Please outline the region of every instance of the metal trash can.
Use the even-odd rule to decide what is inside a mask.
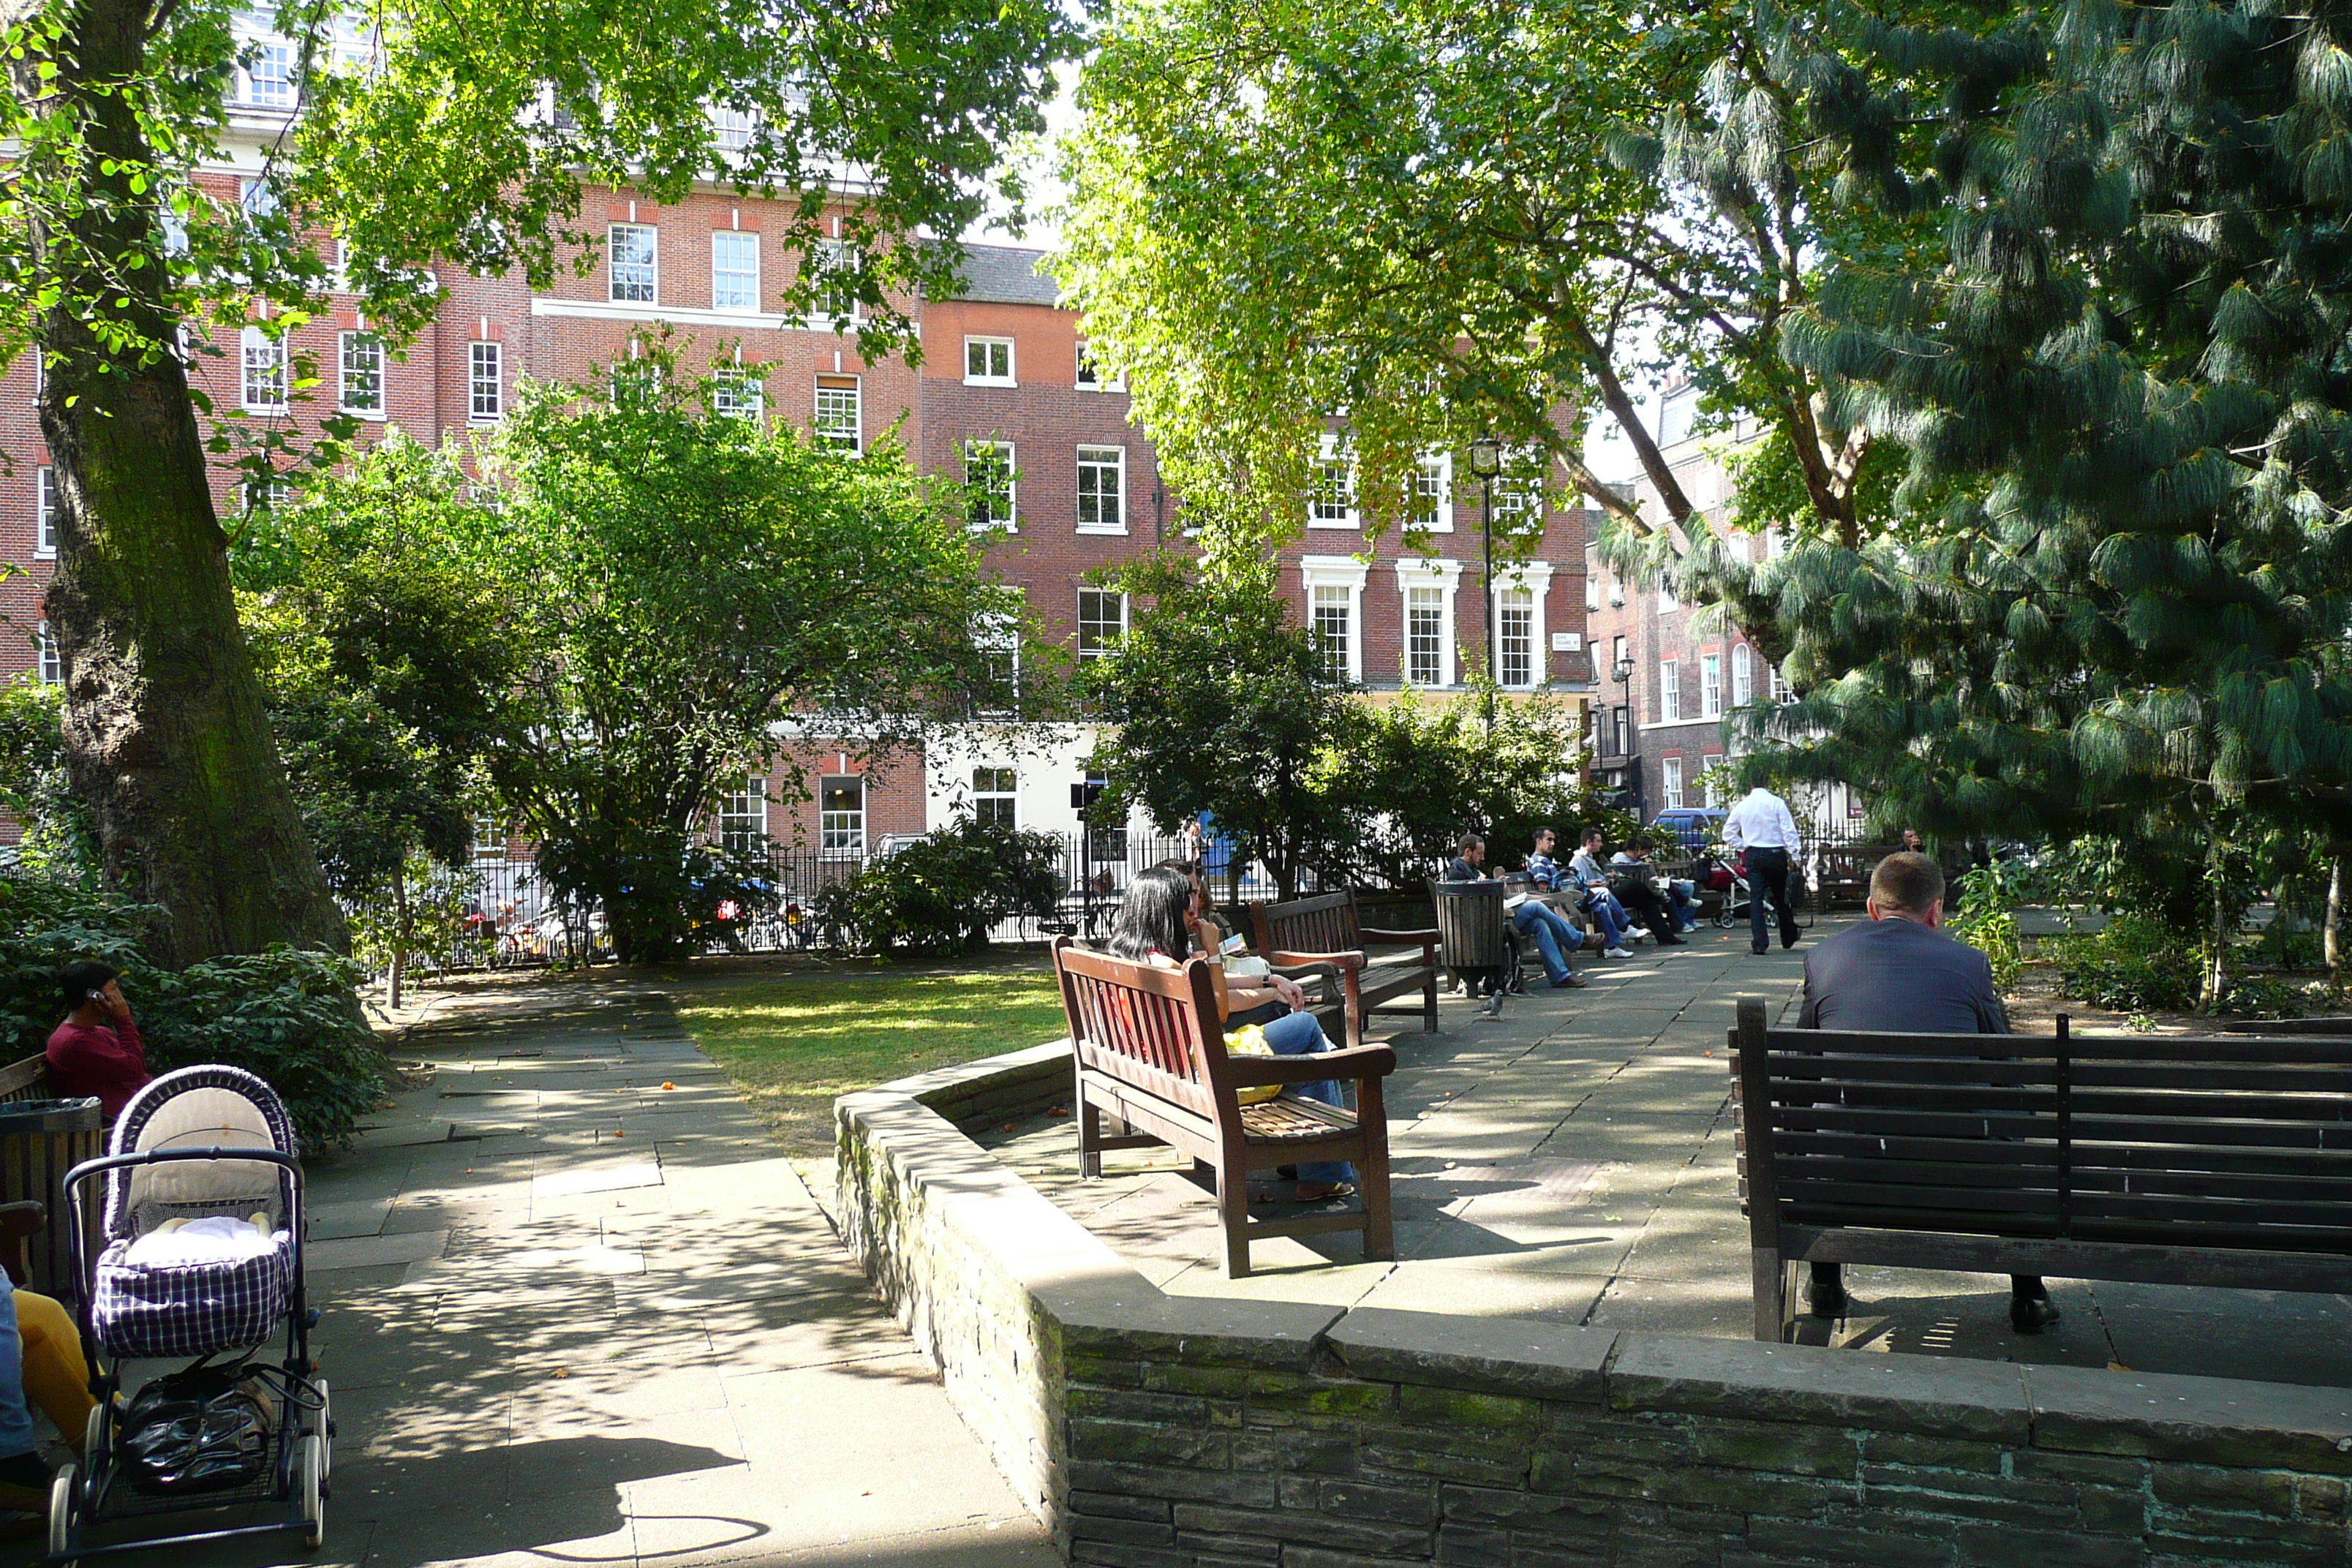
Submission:
[[[95,1098],[22,1100],[0,1103],[0,1204],[31,1200],[45,1205],[47,1223],[28,1245],[28,1289],[73,1304],[80,1296],[64,1187],[66,1174],[76,1165],[105,1153],[106,1134],[100,1101]],[[86,1225],[96,1226],[104,1183],[95,1180],[82,1184]]]

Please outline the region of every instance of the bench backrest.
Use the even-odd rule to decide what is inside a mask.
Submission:
[[[1766,1028],[1761,1002],[1742,1001],[1732,1034],[1741,1105],[1742,1194],[1759,1224],[1937,1231],[2169,1246],[2352,1253],[2352,1038],[2079,1035],[2035,1036],[1909,1035]]]
[[[33,1056],[0,1068],[0,1103],[54,1098],[47,1078],[47,1063],[45,1056]]]
[[[1496,880],[1448,882],[1433,879],[1429,882],[1437,929],[1441,932],[1443,963],[1458,969],[1503,967],[1510,961],[1505,938],[1504,884]]]
[[[1121,960],[1077,947],[1068,936],[1055,937],[1051,952],[1074,1050],[1080,1063],[1213,1121],[1236,1109],[1208,963],[1195,956],[1180,971]]]
[[[1290,901],[1250,906],[1258,952],[1334,952],[1357,951],[1363,947],[1353,892],[1343,890]]]

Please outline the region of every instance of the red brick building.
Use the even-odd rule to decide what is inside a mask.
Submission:
[[[670,205],[591,191],[583,214],[604,226],[598,264],[546,289],[439,268],[443,301],[433,327],[396,353],[375,342],[353,298],[289,336],[290,350],[314,359],[321,384],[290,402],[285,352],[255,332],[218,329],[194,375],[232,419],[298,421],[331,399],[376,431],[398,426],[428,443],[460,443],[506,416],[520,379],[586,383],[663,331],[688,370],[741,365],[745,405],[860,448],[891,430],[922,468],[990,482],[987,563],[1023,595],[1034,635],[1088,658],[1128,624],[1125,602],[1084,582],[1088,571],[1182,539],[1178,500],[1164,491],[1147,435],[1129,424],[1127,394],[1094,372],[1079,317],[1057,306],[1035,250],[974,247],[960,299],[906,302],[920,327],[921,365],[863,356],[856,323],[772,311],[801,261],[762,237],[763,206],[713,188]],[[1351,476],[1336,450],[1297,542],[1283,549],[1284,583],[1346,671],[1374,690],[1454,689],[1486,659],[1477,483],[1457,458],[1431,457],[1420,482],[1436,557],[1400,556],[1392,537],[1370,549],[1353,507]],[[854,858],[892,834],[919,833],[968,808],[1052,831],[1076,831],[1091,737],[1082,726],[1042,735],[977,725],[917,758],[875,761],[817,736],[796,752],[815,799],[759,806],[748,788],[723,815],[730,828]],[[1585,514],[1549,511],[1533,562],[1498,577],[1499,668],[1506,686],[1591,690],[1585,638]],[[0,384],[0,445],[16,465],[0,481],[0,557],[27,571],[0,586],[0,678],[31,668],[57,676],[39,642],[41,593],[55,559],[46,525],[46,459],[33,408],[35,368],[21,360]],[[258,163],[204,177],[226,200],[247,195]],[[247,503],[226,468],[215,487],[225,517]],[[1498,510],[1534,504],[1501,486]]]

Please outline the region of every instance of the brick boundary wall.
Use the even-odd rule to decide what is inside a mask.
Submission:
[[[1069,1103],[1066,1041],[906,1080],[837,1100],[840,1219],[846,1240],[944,1379],[951,1401],[1071,1562],[1123,1568],[1580,1568],[1590,1565],[2146,1566],[2352,1563],[2352,1391],[2087,1369],[1849,1352],[1484,1318],[1165,1295],[957,1127]]]

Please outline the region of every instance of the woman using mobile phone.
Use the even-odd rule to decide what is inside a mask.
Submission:
[[[80,961],[66,966],[58,975],[67,1016],[49,1037],[45,1053],[51,1084],[61,1097],[98,1097],[107,1120],[111,1121],[135,1091],[150,1081],[142,1041],[118,982],[118,971],[96,961]]]

